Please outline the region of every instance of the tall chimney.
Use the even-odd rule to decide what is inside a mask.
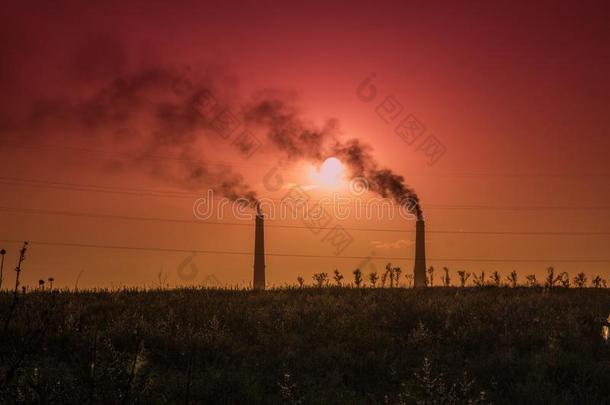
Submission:
[[[253,286],[254,289],[258,289],[265,290],[265,260],[264,237],[264,216],[261,211],[258,203],[256,207],[255,232],[255,252],[254,263]]]
[[[426,287],[427,283],[426,270],[425,247],[425,224],[423,219],[419,218],[416,223],[415,265],[414,266],[414,287]]]

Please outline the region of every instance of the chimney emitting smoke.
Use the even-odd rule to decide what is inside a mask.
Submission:
[[[416,223],[415,263],[414,268],[414,287],[427,287],[426,272],[425,243],[425,223],[423,218],[419,218]]]
[[[254,262],[253,285],[253,289],[265,289],[265,260],[264,237],[264,216],[261,211],[259,203],[257,203],[256,207],[255,230],[255,253]]]

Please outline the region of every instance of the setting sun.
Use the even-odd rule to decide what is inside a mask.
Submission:
[[[0,360],[0,404],[71,403],[331,404],[510,403],[610,404],[610,102],[610,0],[420,1],[337,2],[329,1],[57,0],[51,1],[3,1],[0,23]]]
[[[336,188],[344,184],[345,180],[345,172],[344,167],[340,161],[340,160],[334,157],[328,157],[317,170],[312,169],[310,175],[317,185]]]

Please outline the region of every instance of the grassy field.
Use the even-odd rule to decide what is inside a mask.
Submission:
[[[265,291],[186,289],[180,290],[68,292],[32,292],[20,295],[15,304],[13,294],[1,293],[0,402],[91,403],[429,403],[610,403],[610,345],[604,341],[600,318],[610,315],[610,289],[486,288],[433,288],[423,291],[408,289],[307,288]]]

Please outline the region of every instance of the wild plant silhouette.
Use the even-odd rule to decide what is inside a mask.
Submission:
[[[553,283],[520,285],[515,271],[506,276],[494,272],[488,280],[479,271],[471,284],[464,269],[456,272],[457,286],[451,286],[452,272],[443,267],[442,285],[413,290],[393,265],[387,265],[386,285],[380,285],[375,271],[366,277],[356,268],[348,281],[337,268],[332,285],[326,272],[315,273],[309,286],[300,275],[297,286],[266,291],[199,288],[167,289],[163,282],[155,288],[72,290],[51,287],[52,277],[41,279],[43,288],[20,289],[22,272],[27,271],[27,244],[18,253],[15,288],[0,293],[0,403],[392,403],[401,404],[424,403],[528,403],[532,402],[565,403],[605,403],[610,396],[610,346],[607,332],[610,297],[602,276],[576,277],[575,288],[559,288],[567,277],[554,271]]]

